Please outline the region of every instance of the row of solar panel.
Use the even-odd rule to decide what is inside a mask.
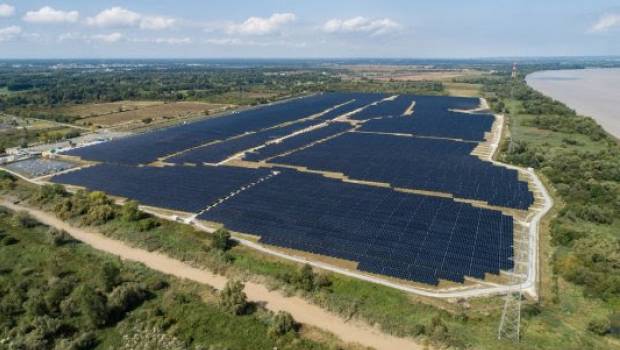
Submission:
[[[246,186],[271,172],[266,169],[252,169],[229,167],[141,167],[103,163],[82,170],[58,175],[53,178],[54,182],[74,185],[105,192],[114,195],[134,199],[148,205],[189,212],[197,212],[221,198],[242,187]]]
[[[273,143],[265,146],[252,152],[246,153],[244,159],[251,161],[260,161],[311,144],[314,142],[327,138],[352,129],[352,124],[340,122],[331,122],[326,126],[292,136],[277,143]]]
[[[408,188],[450,193],[458,197],[485,201],[498,206],[526,209],[533,203],[533,194],[529,191],[527,183],[519,180],[517,171],[499,166],[470,155],[476,144],[448,140],[419,138],[367,133],[351,132],[287,155],[274,158],[269,162],[307,167],[311,169],[345,173],[349,178],[389,183],[395,187]]]
[[[175,156],[166,161],[179,164],[188,163],[192,163],[196,164],[205,163],[218,163],[242,151],[257,147],[271,140],[285,136],[312,126],[315,126],[322,123],[322,121],[312,120],[304,120],[288,125],[264,130],[216,143],[197,148]]]

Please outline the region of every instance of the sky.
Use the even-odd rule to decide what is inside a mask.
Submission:
[[[431,0],[268,0],[264,1],[161,0],[104,1],[74,0],[0,0],[0,58],[367,58],[462,58],[548,56],[599,56],[620,55],[620,0]]]

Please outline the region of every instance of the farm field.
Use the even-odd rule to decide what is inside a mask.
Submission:
[[[472,98],[346,93],[325,93],[115,140],[110,142],[68,151],[66,155],[102,163],[85,169],[56,176],[51,181],[107,192],[112,195],[135,199],[146,205],[186,212],[200,220],[222,224],[233,231],[260,236],[260,243],[356,262],[358,271],[434,286],[441,281],[464,283],[466,278],[482,279],[512,268],[514,224],[510,211],[526,211],[534,202],[534,197],[516,172],[471,155],[477,145],[486,141],[494,120],[492,114],[456,112],[480,107],[480,99]],[[474,199],[502,209],[459,201],[454,199]],[[395,188],[427,191],[423,194],[399,191]],[[366,128],[381,121],[381,128]]]

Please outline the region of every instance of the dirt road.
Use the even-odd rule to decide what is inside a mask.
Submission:
[[[276,291],[270,291],[262,285],[249,282],[245,286],[245,291],[250,301],[265,303],[266,308],[275,312],[282,310],[288,312],[299,322],[326,330],[334,334],[345,342],[356,343],[378,349],[395,350],[422,349],[423,347],[412,340],[387,335],[368,325],[361,322],[349,322],[336,315],[326,311],[298,297],[286,297]],[[14,204],[2,199],[0,205],[15,211],[25,210],[39,221],[49,226],[64,230],[76,239],[98,250],[118,256],[123,259],[142,263],[152,269],[173,276],[190,280],[211,286],[217,289],[223,288],[227,280],[224,276],[214,274],[206,270],[199,269],[160,253],[147,251],[132,247],[121,241],[108,238],[99,233],[72,226],[62,221],[51,214],[32,208]]]

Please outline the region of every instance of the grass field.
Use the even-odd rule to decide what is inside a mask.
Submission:
[[[148,123],[155,123],[159,121],[194,117],[217,112],[224,110],[229,105],[197,102],[173,102],[169,103],[141,101],[126,101],[117,103],[93,104],[80,106],[62,107],[59,111],[66,114],[80,118],[76,123],[83,125],[90,125],[108,127],[132,123],[144,124],[144,120]]]
[[[480,91],[481,85],[477,84],[472,84],[451,82],[443,83],[445,89],[449,95],[453,96],[472,97],[476,97],[480,96]]]

